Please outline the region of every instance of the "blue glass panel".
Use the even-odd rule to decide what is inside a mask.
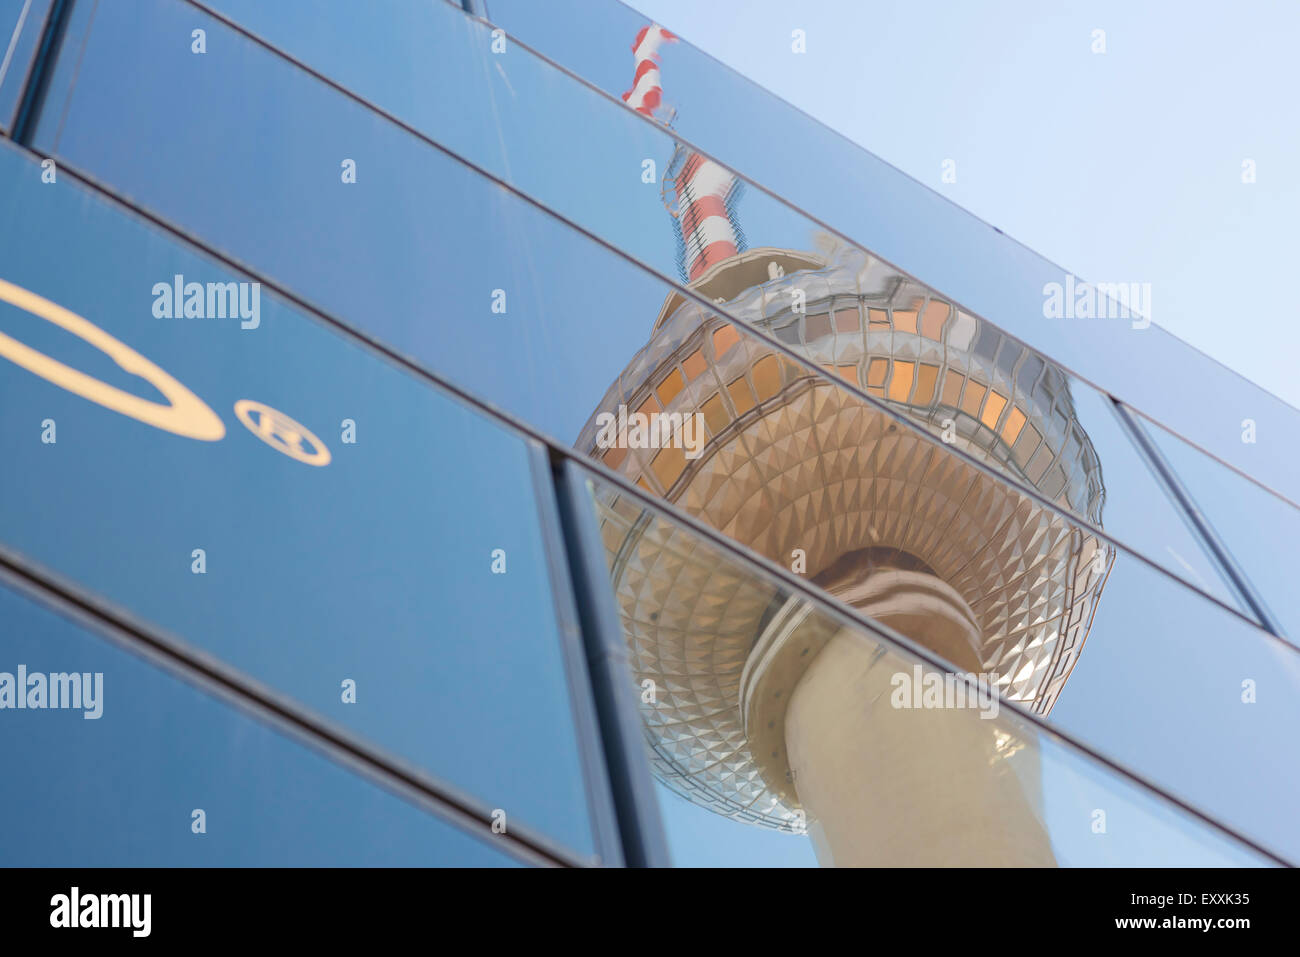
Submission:
[[[1153,571],[1121,553],[1109,575],[1085,646],[1051,716],[1057,726],[1096,743],[1110,756],[1155,782],[1167,782],[1171,790],[1224,822],[1295,859],[1300,855],[1300,822],[1279,810],[1290,802],[1284,795],[1300,793],[1300,748],[1290,730],[1300,721],[1300,697],[1296,693],[1300,662],[1294,648],[1201,599],[1190,599]]]
[[[0,147],[6,230],[0,236],[0,350],[0,542],[219,658],[471,796],[487,812],[495,808],[586,856],[595,851],[575,721],[568,673],[526,443],[233,273],[64,178],[43,185],[34,160],[7,144]],[[181,315],[162,317],[179,282]],[[344,701],[347,681],[356,682],[356,703]],[[185,300],[207,318],[184,317]],[[189,282],[201,284],[196,298],[183,294]]]
[[[6,771],[0,789],[0,813],[7,825],[0,865],[25,867],[346,866],[510,866],[519,863],[484,829],[480,838],[416,807],[236,709],[213,698],[28,597],[0,585],[0,689],[25,669],[27,702],[42,702],[44,709],[15,710],[11,699],[1,712],[0,759]],[[54,710],[55,697],[35,697],[39,686],[51,693],[50,674],[72,676],[59,684],[58,703],[81,705]],[[88,697],[71,699],[72,688]]]
[[[1215,532],[1223,539],[1230,554],[1239,564],[1282,630],[1294,641],[1300,638],[1300,591],[1296,587],[1293,563],[1289,560],[1300,541],[1300,511],[1297,507],[1194,449],[1178,437],[1148,422],[1142,423]]]

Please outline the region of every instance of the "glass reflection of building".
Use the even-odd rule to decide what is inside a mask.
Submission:
[[[1039,495],[1100,526],[1105,493],[1097,454],[1075,415],[1066,374],[1022,345],[870,256],[826,238],[821,252],[745,247],[734,176],[680,145],[664,178],[682,274],[692,294],[671,293],[654,323],[650,339],[607,393],[576,444],[646,489],[772,561],[794,567],[829,594],[1041,714],[1049,713],[1082,648],[1110,563],[1103,543],[894,419],[899,413],[992,471],[1012,475]],[[1033,751],[1013,747],[993,728],[928,719],[923,711],[886,707],[893,679],[873,644],[809,619],[798,596],[765,608],[747,596],[736,576],[679,546],[649,541],[612,494],[602,501],[604,536],[637,678],[663,690],[642,705],[658,778],[679,794],[728,816],[781,829],[812,830],[823,862],[1051,864],[1034,773],[1009,770],[1033,761]],[[671,35],[651,25],[634,41],[635,80],[624,101],[648,117],[663,113],[657,57]],[[703,420],[708,441],[641,442],[599,428],[621,409],[666,425]],[[770,345],[742,338],[712,303],[787,346],[802,364]],[[960,793],[927,785],[937,773],[965,783]],[[836,385],[839,379],[885,402],[874,406]]]
[[[718,262],[664,304],[649,342],[602,400],[597,413],[622,407],[649,415],[702,416],[709,440],[690,458],[681,442],[656,448],[598,447],[594,416],[577,443],[638,484],[779,564],[795,564],[825,591],[972,674],[989,675],[999,694],[1049,713],[1083,645],[1109,565],[1105,547],[1061,518],[897,423],[890,411],[901,413],[992,470],[1013,474],[1040,495],[1100,524],[1104,494],[1098,457],[1073,412],[1066,376],[1025,347],[870,258],[841,248],[818,254],[761,247]],[[912,808],[919,826],[944,817],[941,809],[921,804],[919,781],[959,761],[996,762],[998,742],[993,730],[944,746],[919,713],[871,706],[892,677],[872,670],[872,647],[856,639],[800,631],[797,598],[781,609],[747,603],[735,577],[682,549],[648,546],[612,497],[603,502],[604,534],[638,676],[665,689],[644,709],[659,776],[671,787],[732,817],[789,829],[831,814],[866,821],[902,840],[893,862],[922,859],[927,853],[904,824],[903,808]],[[1017,862],[1029,838],[991,829],[993,819],[1017,828],[1002,775],[985,800],[998,810],[979,826],[989,845],[972,846],[970,860]],[[705,303],[718,302],[826,371],[832,379],[740,336]],[[806,762],[891,769],[885,793],[876,794],[855,776],[819,776]],[[887,401],[886,408],[872,406],[835,385],[839,378]],[[951,855],[961,827],[932,844],[937,860]],[[815,782],[824,811],[802,795],[795,781]],[[872,755],[867,740],[899,753]],[[846,671],[857,675],[855,692],[843,687]]]
[[[635,97],[593,87],[590,53],[668,39],[618,3],[392,3],[387,18],[346,0],[140,0],[140,4],[0,0],[0,620],[0,765],[0,813],[14,822],[0,865],[768,863],[818,855],[824,863],[1269,863],[1300,857],[1300,832],[1280,808],[1300,756],[1256,728],[1300,722],[1297,687],[1271,688],[1251,711],[1220,695],[1219,672],[1290,680],[1294,651],[1230,554],[1257,570],[1269,555],[1213,532],[1200,491],[1216,463],[1173,433],[1201,435],[1197,418],[1144,419],[1072,372],[1074,357],[1004,300],[982,300],[943,267],[977,254],[996,261],[985,290],[1040,289],[1051,270],[999,238],[972,248],[969,216],[949,208],[921,264],[896,255],[913,237],[895,221],[814,220],[759,188],[737,191],[757,147],[723,138],[691,145],[651,117],[658,62],[639,55]],[[816,129],[678,40],[671,56],[695,72],[673,95],[689,122],[696,97],[721,91],[754,121],[793,131],[809,177],[821,171]],[[154,313],[150,289],[182,282],[261,284],[259,323]],[[992,674],[1001,710],[892,708],[895,675]],[[700,447],[601,447],[592,406],[595,410],[697,415]],[[104,672],[103,715],[8,707],[22,673]],[[923,189],[858,152],[835,159],[918,221],[934,221]],[[740,220],[760,204],[791,232],[746,237]],[[647,156],[667,162],[655,187],[634,176]],[[1273,497],[1270,527],[1286,530],[1292,505]],[[659,228],[661,195],[676,214],[677,235]],[[556,10],[593,28],[580,46]],[[1096,807],[1110,810],[1111,835],[1090,830]]]

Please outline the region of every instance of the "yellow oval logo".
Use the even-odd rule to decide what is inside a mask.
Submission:
[[[71,367],[0,332],[0,355],[54,384],[109,409],[169,432],[202,441],[218,441],[226,435],[224,425],[214,411],[195,394],[151,361],[84,318],[34,293],[0,279],[0,299],[66,330],[106,354],[126,373],[145,379],[169,401],[166,405],[136,396]]]
[[[264,442],[282,453],[307,464],[320,467],[330,464],[331,455],[327,447],[307,428],[278,410],[250,399],[243,399],[236,402],[234,409],[239,420],[252,432]],[[311,445],[311,452],[304,447],[304,443]]]

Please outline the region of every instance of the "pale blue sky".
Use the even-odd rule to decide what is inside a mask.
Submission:
[[[1300,382],[1294,373],[1297,311],[1285,285],[1294,268],[1294,225],[1300,218],[1300,126],[1294,101],[1300,82],[1300,61],[1293,49],[1300,32],[1300,4],[1250,0],[1241,3],[1002,0],[971,4],[940,0],[713,0],[632,0],[631,6],[1074,274],[1096,281],[1151,282],[1153,320],[1295,406],[1300,404]],[[791,54],[792,30],[805,31],[807,55]],[[1091,53],[1093,29],[1106,30],[1106,54]],[[1257,183],[1242,184],[1242,160],[1256,161]],[[941,182],[943,160],[956,160],[957,183]]]

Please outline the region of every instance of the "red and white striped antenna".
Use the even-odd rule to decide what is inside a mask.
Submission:
[[[657,25],[648,25],[639,31],[632,47],[635,61],[635,70],[633,88],[623,94],[623,100],[636,111],[653,118],[655,110],[660,106],[662,95],[658,62],[658,50],[663,43],[676,41],[677,37]]]
[[[693,281],[715,264],[739,253],[743,245],[743,235],[736,219],[734,206],[739,194],[737,179],[731,172],[694,151],[688,151],[679,146],[663,178],[666,205],[675,222],[678,241],[679,265],[683,278]],[[659,47],[678,38],[657,24],[641,28],[632,46],[635,63],[633,87],[623,95],[623,100],[632,108],[671,129],[670,123],[656,115],[662,104],[659,59]],[[666,191],[672,188],[675,203],[668,204]]]

